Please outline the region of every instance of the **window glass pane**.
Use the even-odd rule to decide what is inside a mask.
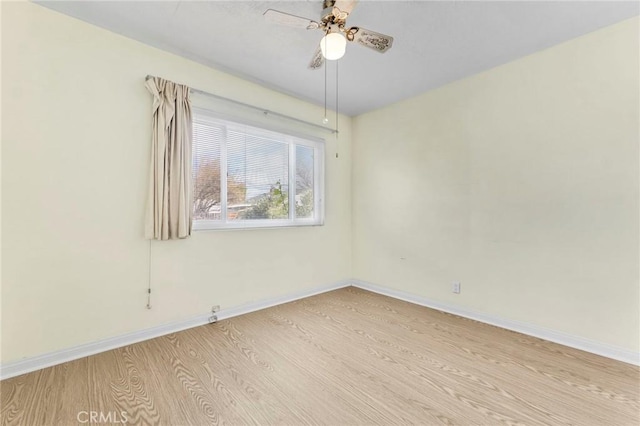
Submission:
[[[301,138],[227,120],[210,111],[195,108],[194,112],[193,129],[193,195],[194,229],[248,228],[270,226],[322,225],[323,221],[322,195],[316,188],[322,188],[322,163],[324,155],[324,146],[321,142]],[[290,179],[295,176],[296,186],[290,189]]]
[[[220,172],[220,159],[221,146],[224,135],[224,130],[221,126],[212,124],[205,121],[194,120],[193,125],[193,199],[193,220],[220,220],[221,187]]]
[[[264,219],[288,219],[288,174],[288,143],[231,129],[227,129],[227,217],[229,221]]]
[[[314,148],[300,145],[296,145],[296,183],[295,206],[297,218],[314,218]]]

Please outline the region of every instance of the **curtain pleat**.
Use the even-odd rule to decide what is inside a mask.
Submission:
[[[191,234],[192,224],[191,167],[192,132],[192,114],[189,96],[189,87],[171,82],[157,77],[151,77],[146,80],[146,86],[153,96],[153,116],[151,162],[145,228],[145,237],[149,239],[164,240],[186,238]]]

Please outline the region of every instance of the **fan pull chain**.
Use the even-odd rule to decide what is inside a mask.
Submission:
[[[338,138],[339,134],[338,129],[338,122],[339,114],[338,110],[339,90],[338,67],[339,60],[336,60],[336,94],[335,115],[335,126],[336,148],[336,158],[340,157],[339,156],[339,142]]]
[[[328,121],[327,112],[327,69],[328,65],[325,60],[324,69],[324,111],[323,124],[327,124],[329,120]]]

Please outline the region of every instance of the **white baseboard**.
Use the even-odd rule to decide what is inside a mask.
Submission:
[[[97,341],[12,362],[0,365],[0,380],[16,376],[102,352],[136,343],[209,323],[210,312],[184,320],[165,324],[147,329]],[[340,282],[301,291],[280,297],[263,300],[219,311],[217,315],[219,320],[226,319],[297,300],[307,297],[345,287],[351,286],[349,279]]]
[[[312,288],[280,297],[262,300],[227,309],[222,309],[218,314],[218,320],[226,319],[345,287],[353,286],[391,297],[438,310],[553,342],[631,364],[640,365],[640,353],[529,324],[497,317],[434,301],[430,299],[359,280],[346,280],[328,285]],[[210,312],[186,320],[178,321],[134,332],[28,358],[0,365],[0,380],[5,379],[124,346],[209,323]]]
[[[431,300],[427,298],[408,293],[360,280],[350,280],[353,286],[391,297],[456,315],[531,336],[613,359],[635,365],[640,365],[640,353],[557,331],[521,322],[498,317]]]

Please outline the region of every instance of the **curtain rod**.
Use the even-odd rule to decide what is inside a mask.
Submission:
[[[201,90],[189,87],[191,92],[211,97],[245,107],[260,111],[266,116],[270,115],[282,118],[324,130],[336,134],[340,132],[336,129],[333,129],[314,123],[283,114],[249,104],[224,97]],[[147,75],[144,81],[155,77],[151,75]]]

